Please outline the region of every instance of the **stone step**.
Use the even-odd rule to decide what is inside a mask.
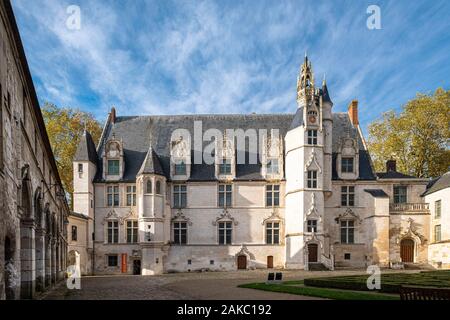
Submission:
[[[308,268],[311,271],[327,271],[329,270],[326,266],[321,263],[309,263]]]

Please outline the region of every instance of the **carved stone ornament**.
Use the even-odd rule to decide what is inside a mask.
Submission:
[[[250,258],[250,260],[255,260],[255,258],[254,254],[250,252],[246,246],[247,245],[242,245],[240,249],[235,255],[235,257],[237,257],[243,255],[244,255]]]
[[[234,217],[231,216],[231,215],[226,208],[225,208],[221,214],[217,217],[215,221],[212,222],[212,225],[215,226],[216,226],[218,222],[225,221],[231,221],[234,225],[238,225],[238,221],[236,221]]]
[[[279,135],[277,130],[276,133],[272,131],[270,137],[267,137],[266,142],[267,157],[274,157],[278,158],[280,156],[281,150],[281,145]]]
[[[187,156],[188,154],[188,142],[181,137],[177,140],[175,140],[171,142],[172,146],[172,156],[175,158],[183,158]]]
[[[107,148],[107,157],[110,158],[116,158],[120,156],[120,148],[119,143],[115,141],[112,141],[108,143]]]
[[[336,223],[338,223],[342,220],[355,220],[355,222],[360,223],[362,222],[362,219],[356,213],[355,214],[351,208],[347,208],[344,213],[335,218]]]
[[[125,218],[126,217],[120,217],[114,209],[113,209],[107,213],[102,222],[103,226],[107,221],[112,220],[116,220],[120,223],[119,224],[123,225]]]
[[[305,166],[305,172],[307,172],[310,166],[314,163],[317,168],[318,169],[320,173],[322,173],[322,169],[319,164],[317,159],[317,155],[314,148],[313,148],[311,152],[311,154]]]
[[[312,193],[311,198],[311,206],[307,213],[306,218],[305,216],[305,221],[310,218],[317,218],[320,222],[322,219],[322,218],[317,209],[315,198],[315,193]]]
[[[283,218],[281,217],[277,211],[278,210],[274,208],[274,209],[269,217],[265,218],[262,222],[262,225],[264,225],[267,223],[265,222],[269,222],[273,221],[282,223],[283,222]]]
[[[178,209],[174,216],[171,218],[172,222],[177,221],[185,222],[189,225],[191,226],[192,224],[192,220],[191,222],[190,218],[186,217],[181,210],[182,209]]]
[[[415,224],[414,220],[412,218],[408,218],[407,221],[407,226],[405,231],[400,233],[399,234],[396,239],[396,244],[400,244],[401,240],[408,238],[413,239],[416,245],[418,244],[423,245],[427,240],[424,236],[417,231],[417,229],[414,224]]]

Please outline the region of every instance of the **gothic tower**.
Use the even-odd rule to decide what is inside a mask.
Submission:
[[[331,136],[332,120],[331,109],[332,103],[329,97],[325,80],[321,89],[315,86],[312,64],[306,55],[297,80],[297,99],[298,107],[290,129],[285,137],[286,147],[286,192],[285,196],[286,206],[285,216],[286,222],[286,268],[308,269],[312,264],[326,263],[326,241],[324,235],[323,219],[325,195],[331,192]]]

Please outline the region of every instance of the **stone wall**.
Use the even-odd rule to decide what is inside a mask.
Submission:
[[[26,63],[23,49],[18,41],[15,23],[9,1],[1,1],[0,6],[0,85],[1,89],[0,102],[0,221],[0,299],[32,298],[36,291],[41,291],[63,277],[66,266],[67,243],[66,238],[67,234],[64,222],[68,213],[68,207],[64,198],[57,196],[58,175],[40,111]]]

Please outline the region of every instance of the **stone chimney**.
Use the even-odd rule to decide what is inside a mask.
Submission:
[[[392,172],[390,171],[396,172],[396,160],[392,159],[391,159],[386,162],[386,172]]]
[[[348,108],[348,114],[351,122],[355,127],[359,125],[358,114],[358,100],[353,100],[350,104]]]
[[[116,111],[115,107],[113,107],[111,108],[110,117],[111,123],[115,123],[116,121]]]

